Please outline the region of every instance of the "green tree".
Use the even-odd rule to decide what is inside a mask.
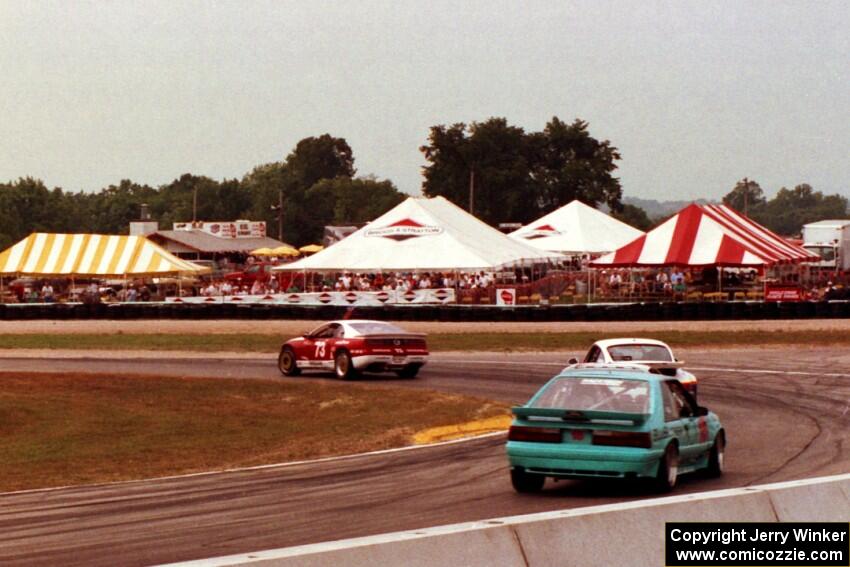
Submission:
[[[305,237],[315,242],[321,239],[324,225],[338,225],[359,224],[376,218],[404,200],[407,196],[401,192],[388,180],[380,181],[372,177],[360,178],[336,177],[338,178],[322,180],[312,186],[306,193],[306,205],[313,211],[315,223]]]
[[[570,125],[553,116],[541,133],[533,135],[535,150],[533,176],[540,186],[539,197],[542,213],[554,210],[576,199],[594,206],[604,202],[614,213],[621,210],[622,189],[619,180],[612,174],[617,168],[616,161],[621,159],[619,152],[608,140],[600,141],[589,135],[587,122],[577,119]]]
[[[351,148],[343,138],[335,138],[326,133],[318,137],[311,137],[300,140],[294,150],[287,156],[285,163],[292,183],[306,190],[317,182],[323,179],[333,179],[337,177],[353,177],[356,172]]]
[[[474,215],[491,224],[507,221],[529,222],[575,199],[579,199],[594,206],[604,202],[614,211],[620,210],[622,193],[619,180],[612,176],[621,155],[608,141],[599,141],[590,136],[586,122],[578,120],[569,125],[554,117],[541,132],[527,133],[521,128],[509,125],[505,118],[492,118],[482,123],[443,125],[431,127],[427,144],[420,148],[428,164],[424,169],[423,193],[427,196],[441,195],[469,210],[470,182],[474,185]]]
[[[283,195],[284,240],[300,246],[316,240],[317,236],[321,237],[324,217],[320,211],[316,211],[308,204],[307,193],[315,184],[323,180],[339,178],[351,178],[355,173],[354,160],[351,148],[343,138],[337,138],[325,134],[321,136],[302,139],[286,158],[280,179]]]
[[[257,166],[242,178],[240,185],[249,196],[251,205],[246,215],[248,219],[267,222],[268,234],[277,236],[277,228],[278,216],[276,210],[272,207],[277,207],[280,193],[286,185],[287,170],[284,162],[274,162]],[[291,225],[285,219],[285,226]],[[282,238],[286,241],[286,235]],[[284,213],[288,212],[284,208]]]
[[[743,180],[738,181],[732,190],[722,198],[724,203],[736,210],[754,218],[763,218],[763,213],[767,202],[762,189],[758,183],[743,177]]]
[[[120,180],[119,185],[111,185],[94,194],[80,196],[89,217],[88,222],[84,223],[79,230],[83,232],[93,232],[111,234],[127,234],[129,230],[129,222],[139,219],[141,203],[151,203],[160,213],[163,208],[157,207],[159,192],[150,186],[138,184],[128,179]]]
[[[270,234],[277,234],[278,215],[277,208],[282,197],[283,240],[299,246],[321,238],[323,227],[330,215],[325,208],[333,207],[333,203],[320,203],[317,198],[308,199],[307,194],[312,187],[323,180],[350,179],[355,172],[352,150],[344,139],[325,134],[321,136],[302,139],[283,161],[266,164],[256,167],[242,179],[240,185],[250,197],[251,204],[245,216],[255,220],[266,220]]]
[[[618,212],[612,212],[613,217],[642,231],[647,231],[653,228],[653,222],[649,217],[644,209],[632,204],[623,204],[622,209]]]
[[[816,191],[807,183],[796,185],[793,189],[781,188],[773,199],[767,202],[765,209],[764,224],[773,231],[785,235],[796,235],[800,233],[803,225],[808,223],[831,218],[846,218],[848,214],[848,199],[837,194],[825,196],[820,191]]]
[[[431,198],[440,194],[466,210],[470,209],[470,185],[472,185],[473,213],[486,222],[493,224],[510,219],[528,222],[537,216],[527,208],[529,201],[534,201],[534,188],[531,176],[528,138],[522,128],[510,126],[505,118],[491,118],[486,121],[467,126],[461,123],[449,127],[441,126],[432,127],[429,137],[429,144],[420,148],[431,165],[427,166],[424,171],[423,193]]]

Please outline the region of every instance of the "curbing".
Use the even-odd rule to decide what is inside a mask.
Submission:
[[[609,567],[623,562],[626,556],[630,565],[654,567],[663,563],[664,525],[666,521],[802,521],[850,521],[850,474],[663,498],[510,517],[344,540],[173,564],[188,567],[217,567],[243,565],[255,567],[291,567],[401,565],[415,567],[445,564],[471,566],[539,567],[574,565]]]

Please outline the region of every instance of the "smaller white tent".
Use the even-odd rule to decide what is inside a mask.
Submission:
[[[542,250],[576,254],[581,253],[602,253],[616,250],[645,233],[577,200],[574,201],[511,233],[510,237]]]
[[[542,251],[511,238],[476,218],[442,197],[428,199],[411,197],[346,238],[311,256],[295,262],[279,266],[274,270],[343,271],[420,271],[491,270],[503,267],[528,264],[563,258],[560,254]]]

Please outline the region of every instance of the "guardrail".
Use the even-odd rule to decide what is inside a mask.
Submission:
[[[850,318],[850,300],[788,303],[746,302],[700,303],[680,302],[552,305],[488,306],[446,305],[402,305],[354,306],[355,317],[383,320],[448,321],[628,321],[787,319],[827,318]],[[0,320],[45,319],[307,319],[328,320],[343,317],[353,307],[342,305],[324,305],[248,304],[215,302],[207,304],[165,303],[69,304],[0,304]]]
[[[609,567],[613,565],[648,566],[664,565],[664,523],[670,522],[777,522],[850,521],[850,474],[838,476],[616,504],[510,517],[353,539],[186,562],[172,565],[213,567],[247,565],[254,567],[323,567],[328,565],[429,567],[435,565],[462,565],[472,567],[535,567],[569,565]]]

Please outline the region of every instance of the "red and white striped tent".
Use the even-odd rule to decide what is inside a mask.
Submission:
[[[725,205],[703,205],[691,204],[656,228],[615,251],[596,260],[590,264],[595,267],[682,266],[754,267],[817,260],[816,256],[799,246],[793,244]]]

